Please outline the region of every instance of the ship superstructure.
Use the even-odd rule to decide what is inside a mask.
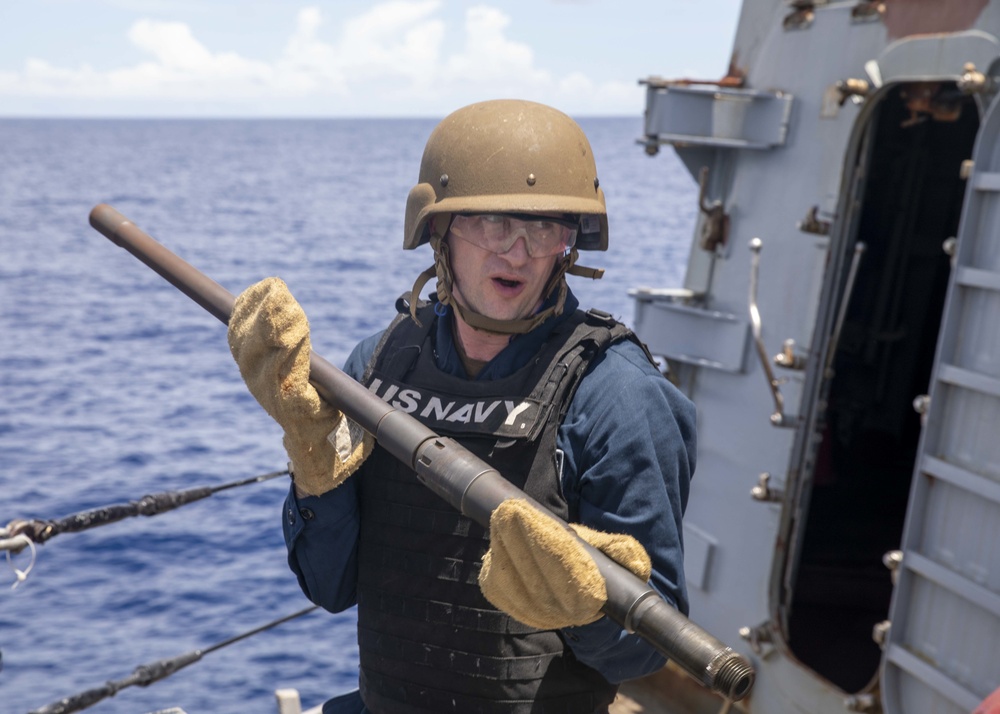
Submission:
[[[755,690],[740,706],[753,713],[881,711],[897,714],[967,714],[1000,683],[1000,386],[1000,107],[1000,5],[983,1],[822,2],[749,0],[743,5],[729,71],[719,82],[648,78],[644,140],[648,154],[671,144],[701,188],[699,215],[684,284],[634,289],[637,332],[699,408],[699,461],[685,526],[686,567],[694,620],[724,641],[736,641],[758,670]],[[678,711],[719,711],[717,703],[674,704]]]

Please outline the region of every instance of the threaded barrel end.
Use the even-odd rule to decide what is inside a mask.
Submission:
[[[743,656],[736,652],[730,651],[719,664],[713,680],[713,689],[733,701],[739,701],[748,695],[754,684],[755,674],[753,667]]]

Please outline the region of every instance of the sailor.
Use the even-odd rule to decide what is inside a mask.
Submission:
[[[344,369],[384,400],[459,442],[573,527],[581,537],[639,575],[686,614],[681,524],[695,461],[695,417],[693,405],[663,377],[633,333],[604,312],[580,310],[565,275],[599,276],[600,272],[577,265],[578,250],[605,250],[609,241],[606,207],[589,141],[575,121],[553,108],[526,101],[498,100],[474,104],[450,114],[435,128],[426,144],[418,179],[405,204],[404,249],[430,244],[435,262],[397,303],[399,314],[387,329],[358,344]],[[485,530],[447,505],[349,419],[322,401],[308,382],[309,328],[303,311],[280,279],[268,278],[240,294],[229,325],[230,348],[253,395],[281,426],[294,475],[283,518],[289,563],[307,597],[335,613],[357,604],[360,689],[326,702],[323,712],[507,714],[607,712],[620,682],[650,673],[665,664],[659,652],[600,613],[608,593],[591,557],[556,521],[516,498],[502,502]],[[437,291],[421,301],[420,290],[434,276]]]

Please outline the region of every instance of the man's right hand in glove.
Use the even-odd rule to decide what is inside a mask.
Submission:
[[[283,281],[277,278],[268,278],[247,289],[237,297],[228,325],[228,339],[231,351],[250,392],[265,410],[284,430],[283,442],[290,460],[297,495],[319,495],[333,489],[356,471],[371,452],[374,440],[361,427],[324,401],[309,382],[310,338],[306,315]]]
[[[567,528],[523,499],[508,498],[495,508],[490,518],[490,547],[484,557],[478,581],[482,593],[491,604],[527,625],[544,630],[586,625],[599,619],[608,596],[605,581],[593,559]],[[582,539],[645,581],[651,577],[651,560],[643,546],[630,535],[603,533],[578,524],[570,524],[570,528]]]

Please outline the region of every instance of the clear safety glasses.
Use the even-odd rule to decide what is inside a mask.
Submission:
[[[511,250],[518,238],[524,237],[528,255],[533,258],[547,257],[563,253],[574,246],[577,234],[577,223],[554,217],[507,213],[509,214],[458,214],[453,217],[450,228],[452,233],[464,240],[496,254],[504,254]]]

